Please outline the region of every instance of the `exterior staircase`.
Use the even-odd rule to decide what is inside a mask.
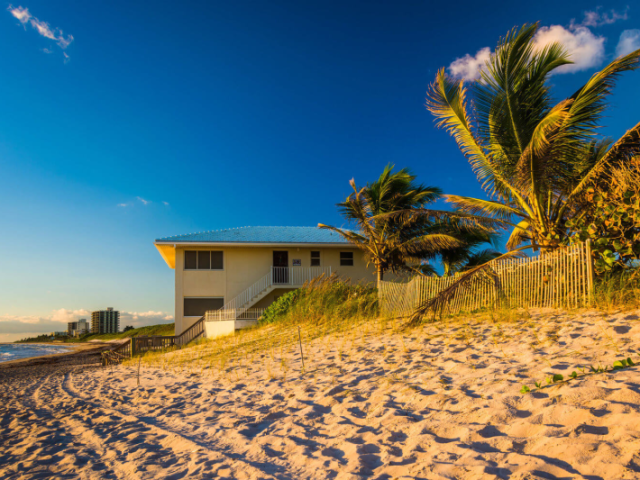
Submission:
[[[331,267],[272,267],[268,273],[227,303],[221,309],[206,311],[204,318],[205,322],[218,321],[257,320],[264,310],[250,308],[276,289],[283,288],[300,288],[307,282],[323,275],[331,276]]]

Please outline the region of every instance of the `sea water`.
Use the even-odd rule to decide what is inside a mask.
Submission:
[[[34,344],[0,344],[0,362],[4,362],[8,361],[41,356],[65,352],[69,350],[69,346]]]

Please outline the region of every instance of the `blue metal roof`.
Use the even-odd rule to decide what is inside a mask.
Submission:
[[[326,243],[331,244],[345,244],[349,243],[342,237],[334,232],[316,227],[243,227],[195,233],[168,237],[156,239],[156,242],[169,242],[173,243],[192,242],[233,243],[248,243],[301,244],[305,243],[316,244]]]

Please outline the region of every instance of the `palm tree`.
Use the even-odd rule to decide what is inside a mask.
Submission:
[[[358,227],[357,231],[319,224],[318,227],[334,231],[365,252],[368,263],[375,266],[378,281],[382,281],[386,271],[397,272],[404,269],[411,269],[413,265],[420,265],[425,259],[434,258],[440,251],[462,246],[462,242],[450,234],[438,232],[433,219],[443,216],[435,210],[433,216],[392,215],[396,212],[410,211],[423,208],[442,197],[440,188],[415,184],[416,177],[406,168],[393,173],[394,165],[388,165],[378,179],[362,188],[358,188],[352,178],[350,182],[353,192],[338,207],[345,218]]]
[[[611,166],[618,165],[640,153],[640,122],[614,143],[597,135],[600,120],[607,105],[606,100],[620,74],[638,67],[640,50],[618,58],[592,77],[572,96],[554,105],[547,80],[550,74],[560,66],[572,63],[566,50],[558,42],[537,50],[533,39],[539,27],[535,24],[513,29],[501,40],[482,73],[482,79],[468,87],[463,81],[455,82],[441,68],[427,93],[426,107],[436,117],[438,126],[447,130],[454,138],[490,198],[486,200],[456,195],[445,195],[446,199],[463,212],[489,216],[513,228],[506,247],[511,251],[526,242],[545,253],[568,239],[565,221],[580,209],[586,187],[601,178]]]

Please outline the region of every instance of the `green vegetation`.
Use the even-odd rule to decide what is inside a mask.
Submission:
[[[606,180],[588,189],[585,195],[586,208],[574,218],[568,220],[567,225],[574,233],[573,240],[584,241],[588,239],[592,241],[594,252],[594,268],[597,275],[635,267],[640,256],[640,156],[626,162],[623,166],[612,169],[607,175]]]
[[[340,280],[336,275],[326,278],[319,278],[300,289],[292,291],[280,297],[266,309],[260,321],[262,325],[276,322],[288,322],[311,321],[319,324],[325,321],[350,321],[370,317],[377,315],[377,290],[369,286],[359,285],[353,285],[348,282]]]
[[[547,386],[560,383],[566,383],[572,380],[576,380],[581,377],[589,375],[606,373],[636,366],[636,364],[629,358],[614,361],[612,367],[599,365],[597,366],[590,366],[590,373],[583,368],[579,368],[583,375],[579,375],[576,371],[572,372],[565,381],[563,374],[553,374],[546,378],[546,384]],[[519,393],[526,394],[532,392],[531,387],[523,384]],[[542,382],[535,382],[535,386],[538,391],[546,387],[542,383]]]
[[[441,198],[442,194],[440,188],[421,185],[415,182],[416,177],[405,168],[393,173],[393,165],[388,165],[376,181],[361,188],[357,187],[353,179],[350,183],[353,191],[344,202],[338,204],[339,209],[347,221],[355,224],[359,231],[348,230],[322,224],[318,227],[334,231],[363,251],[369,263],[375,265],[378,282],[383,279],[385,272],[392,271],[418,270],[425,261],[435,258],[441,251],[453,248],[463,247],[464,243],[453,234],[451,226],[470,222],[492,223],[466,214],[454,216],[451,212],[424,209],[426,205],[430,204]],[[455,224],[445,220],[457,217]]]
[[[640,270],[635,268],[616,271],[606,272],[595,280],[593,306],[600,310],[609,311],[622,308],[628,309],[635,308],[640,308]]]
[[[428,91],[427,108],[436,118],[438,126],[447,130],[454,138],[490,198],[486,200],[454,195],[445,196],[455,207],[469,213],[485,215],[513,228],[507,246],[511,251],[526,242],[545,252],[567,242],[571,234],[565,222],[577,214],[584,204],[584,194],[588,187],[602,179],[605,172],[640,153],[640,122],[615,143],[598,135],[601,120],[607,105],[606,101],[620,73],[638,68],[640,49],[616,60],[594,75],[571,97],[553,104],[548,77],[559,67],[572,63],[566,49],[558,42],[539,50],[535,49],[534,40],[538,24],[513,29],[501,40],[482,73],[482,81],[476,82],[469,87],[448,77],[444,69],[440,70]]]
[[[272,323],[282,317],[290,311],[298,298],[299,298],[302,291],[301,289],[296,289],[281,296],[275,300],[272,304],[268,306],[260,319],[260,324],[262,325]]]
[[[86,342],[94,340],[109,340],[127,338],[145,335],[174,335],[174,323],[169,324],[162,324],[143,327],[132,329],[115,334],[87,334],[74,338],[63,336],[52,338],[48,335],[43,335],[36,337],[23,339],[15,343],[45,343],[54,341],[58,342],[73,343],[77,343]]]

